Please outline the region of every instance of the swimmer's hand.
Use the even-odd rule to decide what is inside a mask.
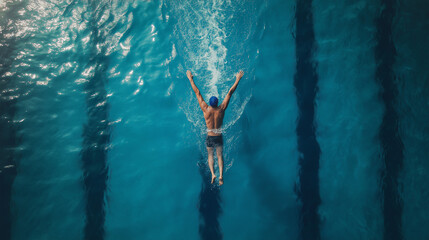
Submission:
[[[245,72],[241,71],[240,72],[236,74],[236,80],[239,80],[243,77],[244,73]]]
[[[190,70],[187,70],[186,74],[189,80],[192,80],[193,78],[193,76]]]

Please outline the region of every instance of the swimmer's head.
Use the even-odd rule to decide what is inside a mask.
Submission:
[[[214,108],[216,108],[218,104],[218,98],[214,96],[212,96],[209,101],[210,106]]]

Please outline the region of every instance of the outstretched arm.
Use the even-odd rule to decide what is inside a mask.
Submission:
[[[192,88],[196,95],[200,106],[203,111],[204,112],[205,112],[208,106],[204,100],[199,90],[195,84],[193,80],[193,76],[191,72],[188,69],[187,73],[186,73],[192,87]]]
[[[230,99],[232,95],[236,89],[240,80],[244,74],[243,70],[242,72],[241,70],[240,72],[236,74],[236,80],[235,82],[229,91],[225,98],[220,107],[225,110],[227,107],[229,103]]]

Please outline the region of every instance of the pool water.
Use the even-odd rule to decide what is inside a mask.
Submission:
[[[429,73],[426,64],[429,53],[429,2],[422,0],[339,1],[303,0],[290,1],[172,0],[150,1],[6,0],[0,3],[0,240],[83,239],[338,239],[428,239],[429,155]],[[234,82],[236,73],[242,69],[245,74],[232,98],[224,119],[225,185],[209,184],[204,118],[185,73],[188,69],[193,72],[195,81],[206,101],[213,95],[223,99]]]

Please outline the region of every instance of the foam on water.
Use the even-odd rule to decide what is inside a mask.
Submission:
[[[203,83],[203,87],[209,90],[204,96],[219,96],[219,91],[217,85],[221,84],[224,76],[226,56],[227,56],[227,49],[224,44],[226,38],[225,21],[225,16],[224,12],[227,7],[231,7],[231,3],[219,0],[211,1],[199,1],[188,1],[179,3],[174,7],[177,7],[174,17],[178,17],[178,21],[180,24],[176,26],[175,31],[177,35],[177,39],[184,39],[179,44],[182,50],[182,54],[186,54],[186,61],[185,65],[191,69],[196,77],[204,75],[200,73],[208,72],[207,76],[201,77],[204,79]]]
[[[173,20],[172,49],[171,57],[164,62],[169,68],[169,73],[176,84],[168,92],[177,98],[179,107],[193,126],[193,130],[197,137],[201,151],[205,152],[204,143],[201,136],[207,135],[206,125],[201,110],[186,78],[185,73],[187,69],[191,70],[194,76],[194,80],[206,101],[212,96],[218,96],[222,100],[235,80],[235,73],[241,70],[245,70],[245,75],[232,99],[227,111],[222,129],[226,143],[230,142],[229,145],[234,145],[234,135],[239,133],[228,134],[231,128],[241,117],[252,95],[252,87],[247,87],[254,80],[253,69],[257,55],[256,51],[252,53],[246,48],[256,31],[256,26],[251,13],[255,12],[255,3],[237,2],[215,0],[213,1],[167,1],[164,8],[165,12],[163,17],[170,22]],[[231,166],[234,158],[228,158],[229,147],[226,147],[224,151],[226,157],[225,164],[227,170]]]

